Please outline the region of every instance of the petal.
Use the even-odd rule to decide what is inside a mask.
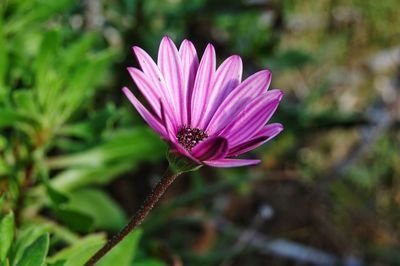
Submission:
[[[172,151],[176,152],[184,156],[185,156],[195,162],[195,163],[202,164],[198,159],[193,156],[183,147],[176,141],[171,143],[172,149]]]
[[[239,115],[229,124],[221,132],[220,136],[224,137],[228,139],[232,147],[245,140],[250,138],[267,123],[277,108],[280,100],[283,94],[273,95],[275,97],[271,97],[271,93],[266,93],[258,97],[257,97],[247,105]]]
[[[146,109],[134,95],[127,87],[125,87],[122,89],[124,93],[128,98],[130,102],[131,102],[142,117],[154,130],[164,138],[167,138],[167,135],[163,126],[150,112]]]
[[[186,109],[182,114],[183,125],[187,125],[190,123],[190,119],[189,115],[191,110],[190,106],[193,89],[195,78],[199,64],[197,53],[193,44],[189,40],[184,40],[181,45],[179,49],[179,53],[181,58],[184,84],[184,96],[183,101]]]
[[[181,114],[186,112],[185,108],[184,97],[183,78],[181,58],[175,45],[169,37],[165,36],[161,41],[158,55],[158,60],[157,64],[165,80],[167,90],[169,91],[169,94],[172,98],[172,106],[176,111],[175,113],[177,121],[182,124]]]
[[[134,45],[133,50],[143,71],[144,74],[151,80],[159,94],[163,100],[166,109],[170,109],[174,115],[175,120],[175,115],[178,111],[176,110],[176,106],[173,105],[173,98],[167,86],[163,76],[158,67],[150,56],[142,49]]]
[[[211,88],[210,87],[215,70],[216,64],[216,60],[215,51],[214,47],[210,44],[208,44],[203,55],[197,72],[192,95],[191,102],[191,121],[190,126],[194,128],[198,127],[201,119],[204,113],[206,106],[207,100],[209,96]]]
[[[265,92],[268,88],[271,81],[271,72],[267,70],[263,70],[254,74],[249,77],[230,93],[227,97],[222,103],[216,111],[211,120],[207,128],[207,131],[214,134],[219,132],[222,129],[229,123],[231,118],[236,116],[253,98],[258,96]]]
[[[168,135],[169,144],[171,145],[171,149],[172,151],[180,154],[187,157],[196,163],[201,164],[201,162],[189,153],[178,141],[176,135],[176,131],[175,133],[171,132],[169,124],[171,123],[169,118],[168,117],[168,116],[164,111],[163,105],[161,101],[160,101],[162,120],[166,131]]]
[[[128,71],[139,89],[147,101],[158,116],[159,118],[161,115],[159,105],[159,100],[160,96],[159,93],[155,87],[145,74],[138,69],[133,67],[128,67]]]
[[[277,135],[283,130],[283,125],[279,123],[274,123],[266,126],[262,129],[250,139],[243,142],[229,149],[228,156],[236,156],[242,154],[246,152],[254,149],[260,146],[266,142],[272,139]]]
[[[240,56],[234,55],[224,61],[221,65],[217,70],[215,74],[214,79],[210,88],[212,92],[207,100],[207,108],[204,116],[200,125],[201,128],[205,128],[208,124],[217,109],[230,92],[234,89],[240,84],[242,73],[242,62]]]
[[[258,160],[238,159],[218,159],[220,160],[204,161],[203,163],[210,166],[217,167],[236,167],[254,165],[258,164],[262,161]]]
[[[166,113],[164,105],[162,101],[160,100],[159,99],[159,104],[161,112],[161,121],[165,129],[166,133],[168,136],[169,143],[170,142],[175,142],[176,138],[176,132],[174,132],[173,122],[171,120],[170,116]]]
[[[219,137],[211,137],[201,142],[193,148],[192,153],[193,156],[197,158],[201,161],[206,160],[212,160],[220,158],[224,158],[228,150],[228,142],[225,138]]]

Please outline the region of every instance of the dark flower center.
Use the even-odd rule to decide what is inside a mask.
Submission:
[[[196,128],[185,127],[187,126],[183,127],[178,131],[177,138],[178,141],[186,150],[191,151],[193,147],[194,147],[200,142],[208,137],[208,136],[203,130]]]

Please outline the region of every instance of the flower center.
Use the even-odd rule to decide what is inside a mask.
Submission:
[[[185,127],[187,126],[183,127],[178,131],[177,138],[178,141],[186,150],[191,151],[193,147],[194,147],[200,142],[208,137],[208,136],[203,130],[196,128]]]

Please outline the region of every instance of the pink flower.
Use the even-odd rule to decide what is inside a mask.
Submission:
[[[218,167],[232,167],[258,164],[261,160],[249,160],[232,158],[255,148],[270,140],[284,129],[280,123],[266,124],[276,110],[283,95],[280,90],[268,90],[271,80],[271,72],[267,70],[259,71],[241,82],[242,72],[242,62],[240,57],[236,55],[229,57],[216,69],[216,57],[214,47],[209,43],[199,63],[196,51],[192,43],[185,39],[178,50],[175,45],[169,37],[163,37],[159,48],[157,65],[143,49],[135,46],[133,50],[142,69],[131,67],[127,69],[148,103],[150,110],[146,109],[128,88],[124,87],[123,91],[146,122],[165,140],[170,144],[172,151],[185,156],[197,163]]]

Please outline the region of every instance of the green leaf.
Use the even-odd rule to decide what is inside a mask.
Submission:
[[[109,183],[112,179],[116,177],[122,173],[134,168],[136,164],[128,163],[120,164],[113,165],[106,165],[102,167],[84,168],[79,168],[79,167],[67,170],[62,172],[52,179],[51,182],[52,186],[57,190],[63,192],[69,192],[74,190],[78,188],[84,187],[91,184],[95,184],[100,185]]]
[[[83,102],[94,94],[97,85],[105,81],[106,71],[112,61],[113,55],[111,52],[106,51],[92,56],[92,57],[80,60],[79,63],[71,68],[68,77],[65,81],[65,86],[69,89],[65,91],[65,97],[60,97],[57,109],[59,109],[59,113],[54,114],[58,120],[65,121],[75,112],[81,107]]]
[[[14,238],[14,216],[12,212],[10,212],[1,220],[0,225],[0,262],[5,260],[6,258]]]
[[[97,34],[93,33],[87,33],[86,35],[82,36],[83,37],[77,40],[66,49],[62,52],[63,62],[66,67],[68,67],[72,66],[87,56],[89,50],[93,44],[96,40]]]
[[[142,234],[141,230],[135,230],[126,237],[104,257],[96,264],[99,266],[111,266],[115,265],[122,266],[127,266],[131,265],[133,259],[136,253],[138,246],[139,241]]]
[[[38,111],[37,101],[36,100],[32,90],[24,89],[13,92],[12,97],[18,110],[21,114],[28,115],[31,117],[33,117],[37,115]]]
[[[155,133],[146,128],[136,128],[136,129],[116,131],[106,142],[94,148],[84,152],[52,158],[46,163],[49,168],[59,168],[70,167],[65,171],[61,172],[50,181],[55,189],[66,192],[91,184],[103,184],[108,182],[119,174],[135,168],[141,161],[155,161],[162,158],[165,145]]]
[[[5,84],[5,80],[6,74],[8,67],[8,58],[5,34],[3,28],[3,23],[0,17],[0,47],[2,47],[0,50],[0,92]],[[1,13],[0,16],[2,15]]]
[[[8,33],[22,31],[26,30],[26,28],[30,29],[37,25],[40,25],[44,21],[57,15],[61,12],[65,11],[73,2],[72,0],[60,0],[56,1],[38,0],[34,0],[30,1],[12,1],[17,2],[18,6],[17,11],[7,22],[4,27],[7,34]]]
[[[46,256],[48,252],[49,246],[49,234],[45,234],[41,236],[35,241],[25,250],[23,255],[21,259],[18,263],[17,266],[39,266],[44,265]]]
[[[57,217],[71,229],[75,231],[81,232],[85,232],[89,231],[92,227],[94,222],[93,218],[86,214],[76,210],[71,209],[67,208],[58,208],[54,210],[56,214]]]
[[[26,228],[21,232],[20,233],[15,245],[14,245],[12,254],[13,261],[13,265],[16,265],[21,259],[27,248],[35,242],[38,238],[46,233],[51,229],[51,225],[33,225]]]
[[[67,203],[69,199],[68,200],[68,196],[63,193],[64,192],[59,191],[52,186],[49,180],[49,173],[45,165],[42,161],[41,159],[40,159],[36,161],[36,167],[38,171],[40,179],[40,180],[46,188],[47,194],[52,202],[56,208],[61,204]],[[42,155],[37,155],[38,159],[42,157]]]
[[[68,202],[68,196],[54,188],[53,187],[50,182],[49,179],[48,173],[45,169],[43,164],[39,163],[38,164],[38,168],[42,170],[41,176],[41,180],[45,187],[48,195],[50,199],[55,206]]]
[[[105,241],[97,241],[96,243],[92,243],[85,246],[84,246],[74,254],[71,254],[71,258],[68,259],[64,265],[65,266],[75,266],[82,265],[89,260],[91,256],[95,254],[105,243]]]
[[[79,153],[52,158],[47,163],[50,168],[60,168],[74,166],[86,167],[91,166],[103,166],[107,163],[113,163],[123,161],[132,163],[132,166],[142,160],[148,160],[161,159],[165,145],[161,142],[160,138],[147,128],[136,128],[134,129],[116,131],[105,143],[90,150]]]
[[[60,89],[61,86],[54,68],[54,58],[57,58],[58,56],[57,52],[60,46],[61,38],[60,33],[54,29],[53,31],[45,32],[40,48],[39,53],[35,62],[36,76],[36,86],[38,101],[39,105],[46,109],[50,105],[55,103],[60,100],[56,97],[57,93]]]
[[[42,40],[38,55],[37,56],[37,60],[35,61],[36,77],[37,81],[40,81],[41,78],[45,78],[46,71],[47,71],[51,68],[51,64],[54,60],[54,56],[56,55],[58,50],[60,47],[61,39],[60,32],[56,30],[51,30],[53,31],[44,32],[44,36]]]
[[[90,114],[89,118],[83,122],[72,124],[64,125],[58,132],[60,135],[83,139],[88,142],[93,142],[99,140],[101,137],[98,132],[103,132],[108,127],[117,119],[119,113],[115,106],[109,104],[104,109],[100,110],[96,110],[96,112]]]
[[[165,266],[167,265],[163,262],[159,260],[153,259],[142,259],[137,261],[136,261],[131,265],[138,266]]]
[[[67,203],[69,200],[69,198],[61,192],[53,188],[49,182],[45,182],[47,183],[44,183],[48,194],[52,202],[57,205],[60,204]]]
[[[19,122],[23,121],[27,121],[30,119],[25,116],[24,116],[13,110],[5,109],[0,109],[0,128],[3,127],[14,126]]]
[[[0,104],[3,105],[4,103],[5,102],[6,102],[8,95],[8,88],[3,86],[0,86]]]
[[[126,221],[126,217],[124,213],[117,203],[114,202],[114,200],[102,191],[97,189],[81,189],[71,193],[69,196],[70,201],[67,205],[69,209],[72,209],[84,214],[93,218],[94,222],[94,228],[99,228],[111,230],[118,230],[124,225]]]
[[[58,261],[54,263],[49,263],[46,265],[51,266],[64,266],[66,262],[65,260],[61,260],[59,261]]]
[[[106,240],[103,234],[97,234],[95,235],[91,235],[81,239],[73,245],[62,250],[56,254],[48,260],[51,263],[53,263],[65,261],[64,266],[80,266],[87,262],[90,257],[105,244]]]

